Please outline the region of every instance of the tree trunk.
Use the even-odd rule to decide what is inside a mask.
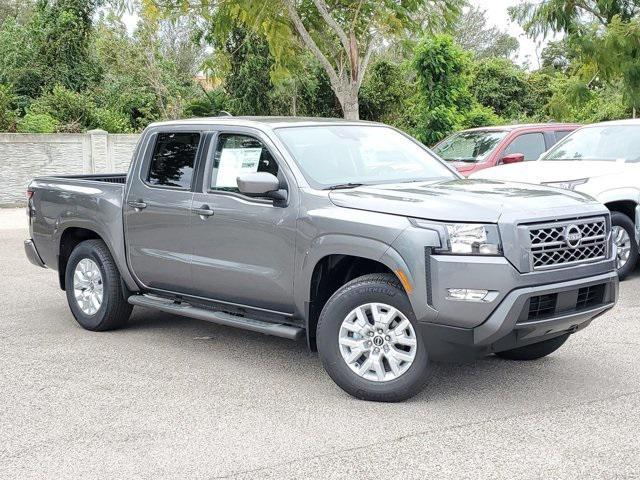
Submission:
[[[348,120],[359,120],[359,111],[358,90],[357,85],[353,84],[341,90],[334,90],[342,108],[344,118]]]

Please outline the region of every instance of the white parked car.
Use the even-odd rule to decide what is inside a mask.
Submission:
[[[638,260],[638,241],[640,230],[640,120],[620,120],[584,126],[570,134],[541,156],[537,161],[504,165],[480,171],[471,175],[470,178],[477,178],[516,181],[554,186],[588,194],[606,205],[611,212],[612,234],[617,247],[617,262],[620,279],[628,275],[634,268]]]

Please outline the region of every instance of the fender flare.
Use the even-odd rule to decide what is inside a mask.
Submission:
[[[79,219],[81,218],[66,219],[60,216],[56,221],[56,225],[53,234],[53,243],[56,249],[58,260],[58,270],[60,270],[59,266],[61,246],[61,241],[64,233],[71,228],[80,228],[94,232],[106,245],[127,288],[132,291],[139,291],[139,287],[131,275],[128,268],[124,254],[124,240],[122,237],[122,244],[119,248],[116,239],[98,222],[93,221],[89,219]],[[59,275],[64,275],[64,272],[59,271]]]
[[[304,325],[309,335],[309,306],[311,290],[311,283],[314,271],[320,261],[330,255],[344,255],[368,259],[381,263],[398,276],[398,271],[404,272],[407,281],[413,284],[412,273],[398,252],[389,245],[379,240],[351,235],[339,234],[326,234],[315,239],[301,258],[298,272],[294,281],[294,294],[296,306],[296,314],[301,316],[304,320]]]

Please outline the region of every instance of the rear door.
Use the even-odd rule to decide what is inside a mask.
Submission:
[[[191,285],[190,265],[191,257],[191,244],[187,239],[192,217],[191,212],[192,190],[198,157],[204,137],[203,132],[179,129],[173,130],[160,130],[150,135],[145,150],[140,152],[145,157],[130,174],[124,209],[125,234],[128,264],[137,280],[148,288],[182,292],[187,292]]]

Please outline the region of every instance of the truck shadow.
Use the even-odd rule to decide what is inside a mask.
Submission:
[[[490,356],[467,363],[433,363],[428,384],[423,392],[407,402],[407,404],[445,404],[453,400],[473,404],[484,404],[499,411],[509,407],[532,406],[556,405],[581,399],[596,398],[609,386],[614,391],[620,388],[614,379],[619,376],[614,361],[610,364],[572,348],[570,340],[563,348],[546,358],[531,362],[513,362]],[[221,360],[246,373],[248,382],[257,377],[272,381],[285,388],[313,393],[334,401],[351,398],[338,388],[324,372],[317,353],[308,351],[304,341],[297,342],[181,317],[165,314],[142,308],[135,308],[129,328],[125,329],[126,334],[142,333],[151,341],[166,344],[178,344],[187,356],[191,348],[201,355],[212,355],[212,364]]]

